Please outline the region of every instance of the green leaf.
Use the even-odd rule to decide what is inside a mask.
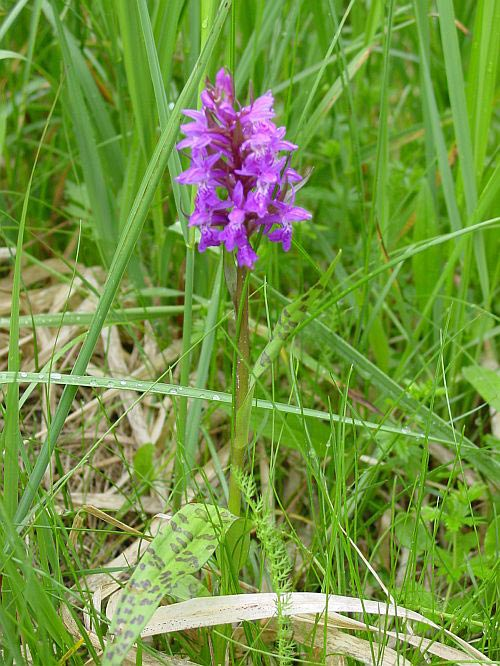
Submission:
[[[215,279],[210,301],[205,322],[202,346],[196,374],[196,388],[202,389],[206,389],[209,373],[210,365],[212,360],[217,328],[217,319],[221,297],[222,279],[222,266],[220,262]],[[187,465],[193,466],[195,461],[197,445],[199,436],[202,408],[202,403],[196,400],[189,408],[185,437],[185,449],[184,454]]]
[[[423,308],[431,296],[440,276],[443,264],[442,250],[437,247],[429,250],[428,253],[415,255],[412,259],[413,279],[418,302]],[[423,178],[416,201],[415,222],[413,240],[419,242],[438,234],[435,211],[431,191],[427,180]]]
[[[154,476],[154,456],[155,446],[151,443],[146,443],[138,449],[134,456],[134,471],[139,478],[143,480],[151,480]]]
[[[484,542],[484,549],[486,556],[497,559],[500,553],[500,516],[497,516],[490,524],[487,529]]]
[[[115,636],[113,643],[108,644],[103,657],[102,666],[119,666],[155,611],[164,596],[173,594],[179,589],[179,580],[196,572],[203,566],[214,552],[222,536],[236,518],[227,511],[212,505],[188,504],[173,516],[152,541],[121,594],[111,626],[110,630]],[[186,579],[186,585],[193,581]]]
[[[39,314],[19,316],[19,328],[47,327],[59,328],[65,326],[84,326],[90,324],[95,313],[91,311],[85,312],[74,312],[67,310],[63,312],[52,314]],[[165,306],[151,306],[114,309],[107,318],[102,327],[129,322],[138,322],[161,318],[168,315],[184,312],[184,305],[170,305]],[[0,328],[11,329],[11,317],[0,317]],[[201,305],[193,305],[193,311],[200,310]]]
[[[463,368],[464,376],[467,380],[476,390],[488,404],[496,410],[500,412],[500,373],[487,368],[476,366],[470,366]]]
[[[26,60],[26,58],[22,55],[16,52],[9,50],[0,49],[0,60],[9,59],[17,59]]]
[[[385,372],[389,372],[389,367],[391,350],[384,326],[384,322],[382,316],[379,314],[374,317],[372,325],[370,328],[369,339],[376,363],[381,370]]]
[[[252,69],[255,65],[257,55],[262,51],[266,51],[269,49],[272,32],[279,20],[280,13],[283,5],[283,0],[275,0],[274,2],[264,3],[264,8],[262,20],[258,30],[253,31],[247,43],[243,53],[238,59],[238,65],[235,73],[236,91],[238,96],[244,89],[248,80],[252,75]]]
[[[175,42],[170,39],[167,46],[168,50],[164,52],[160,66],[159,53],[161,45],[156,46],[146,0],[141,0],[137,4],[139,15],[139,21],[145,46],[149,71],[154,93],[160,126],[162,130],[166,127],[170,113],[167,98],[166,89],[163,83],[162,70],[168,62],[173,60],[173,52],[175,48]],[[176,182],[176,178],[182,170],[180,158],[177,151],[172,151],[168,161],[168,167],[170,175],[170,182],[180,223],[185,241],[188,241],[187,221],[185,215],[190,208],[190,200],[188,189]],[[169,13],[174,21],[180,10],[178,3],[175,7],[169,2]],[[139,69],[139,76],[144,79],[145,66]],[[144,98],[141,103],[144,104]]]
[[[410,520],[405,516],[396,523],[395,530],[396,536],[401,545],[409,549],[417,554],[423,552],[431,546],[431,540],[425,526],[420,522],[415,526],[415,516],[413,515]]]
[[[238,518],[227,531],[225,542],[225,547],[222,554],[227,558],[227,565],[231,568],[233,575],[237,578],[242,568],[246,565],[250,547],[250,533],[254,526],[252,522],[246,518]]]
[[[368,59],[371,53],[371,48],[364,48],[352,58],[347,67],[345,73],[337,78],[317,105],[302,128],[297,138],[297,143],[301,146],[301,150],[304,151],[317,131],[322,121],[337,101],[345,89],[345,80],[351,81],[360,70]]]

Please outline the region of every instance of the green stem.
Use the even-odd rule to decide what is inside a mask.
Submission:
[[[237,318],[237,345],[236,374],[233,392],[234,418],[234,428],[231,446],[229,496],[228,508],[235,515],[240,515],[241,505],[241,494],[238,482],[238,472],[243,471],[245,454],[248,444],[252,397],[253,391],[249,391],[249,371],[250,353],[248,316],[249,318],[248,285],[245,268],[237,268],[237,281],[235,297],[235,310]]]

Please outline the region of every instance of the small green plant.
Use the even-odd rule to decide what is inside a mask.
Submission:
[[[478,527],[485,522],[485,518],[474,514],[472,503],[484,497],[487,488],[482,484],[477,483],[469,487],[460,482],[457,488],[453,488],[443,499],[442,503],[435,506],[426,506],[422,508],[422,518],[432,524],[442,525],[444,529],[444,542],[442,546],[436,546],[437,568],[439,574],[445,577],[450,585],[458,583],[467,572],[471,565],[470,561],[473,555],[480,550],[479,541]]]
[[[292,589],[291,581],[292,569],[289,556],[287,552],[283,533],[277,529],[273,517],[265,507],[264,497],[258,495],[255,480],[248,475],[237,473],[237,480],[243,496],[250,510],[250,517],[255,527],[256,535],[260,543],[264,560],[264,570],[268,571],[271,588],[277,595],[277,620],[278,628],[276,641],[278,661],[282,666],[293,663],[294,656],[296,651],[289,617],[283,613],[287,605],[287,598]]]

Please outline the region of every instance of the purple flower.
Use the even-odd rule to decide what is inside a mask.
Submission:
[[[190,215],[189,225],[198,227],[201,234],[199,249],[202,253],[207,247],[223,245],[230,252],[236,250],[237,264],[252,269],[258,257],[250,242],[251,235],[260,231],[271,241],[281,243],[285,251],[290,250],[293,223],[312,218],[311,214],[303,208],[294,205],[294,184],[301,181],[302,177],[288,166],[290,155],[298,147],[285,139],[286,129],[274,124],[273,96],[269,91],[243,108],[234,100],[234,87],[232,77],[224,68],[216,74],[215,86],[209,83],[201,94],[201,111],[185,110],[184,114],[193,121],[180,126],[186,138],[177,145],[178,150],[191,148],[191,166],[177,177],[179,183],[197,185],[194,212]]]

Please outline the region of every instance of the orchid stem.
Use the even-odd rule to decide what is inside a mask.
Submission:
[[[238,473],[243,472],[245,456],[248,445],[252,397],[249,388],[249,368],[250,356],[249,333],[249,308],[247,270],[238,266],[236,289],[234,300],[235,310],[237,321],[237,346],[235,379],[233,393],[234,426],[231,446],[229,492],[228,508],[235,515],[239,516],[241,509],[241,492],[238,480]]]

